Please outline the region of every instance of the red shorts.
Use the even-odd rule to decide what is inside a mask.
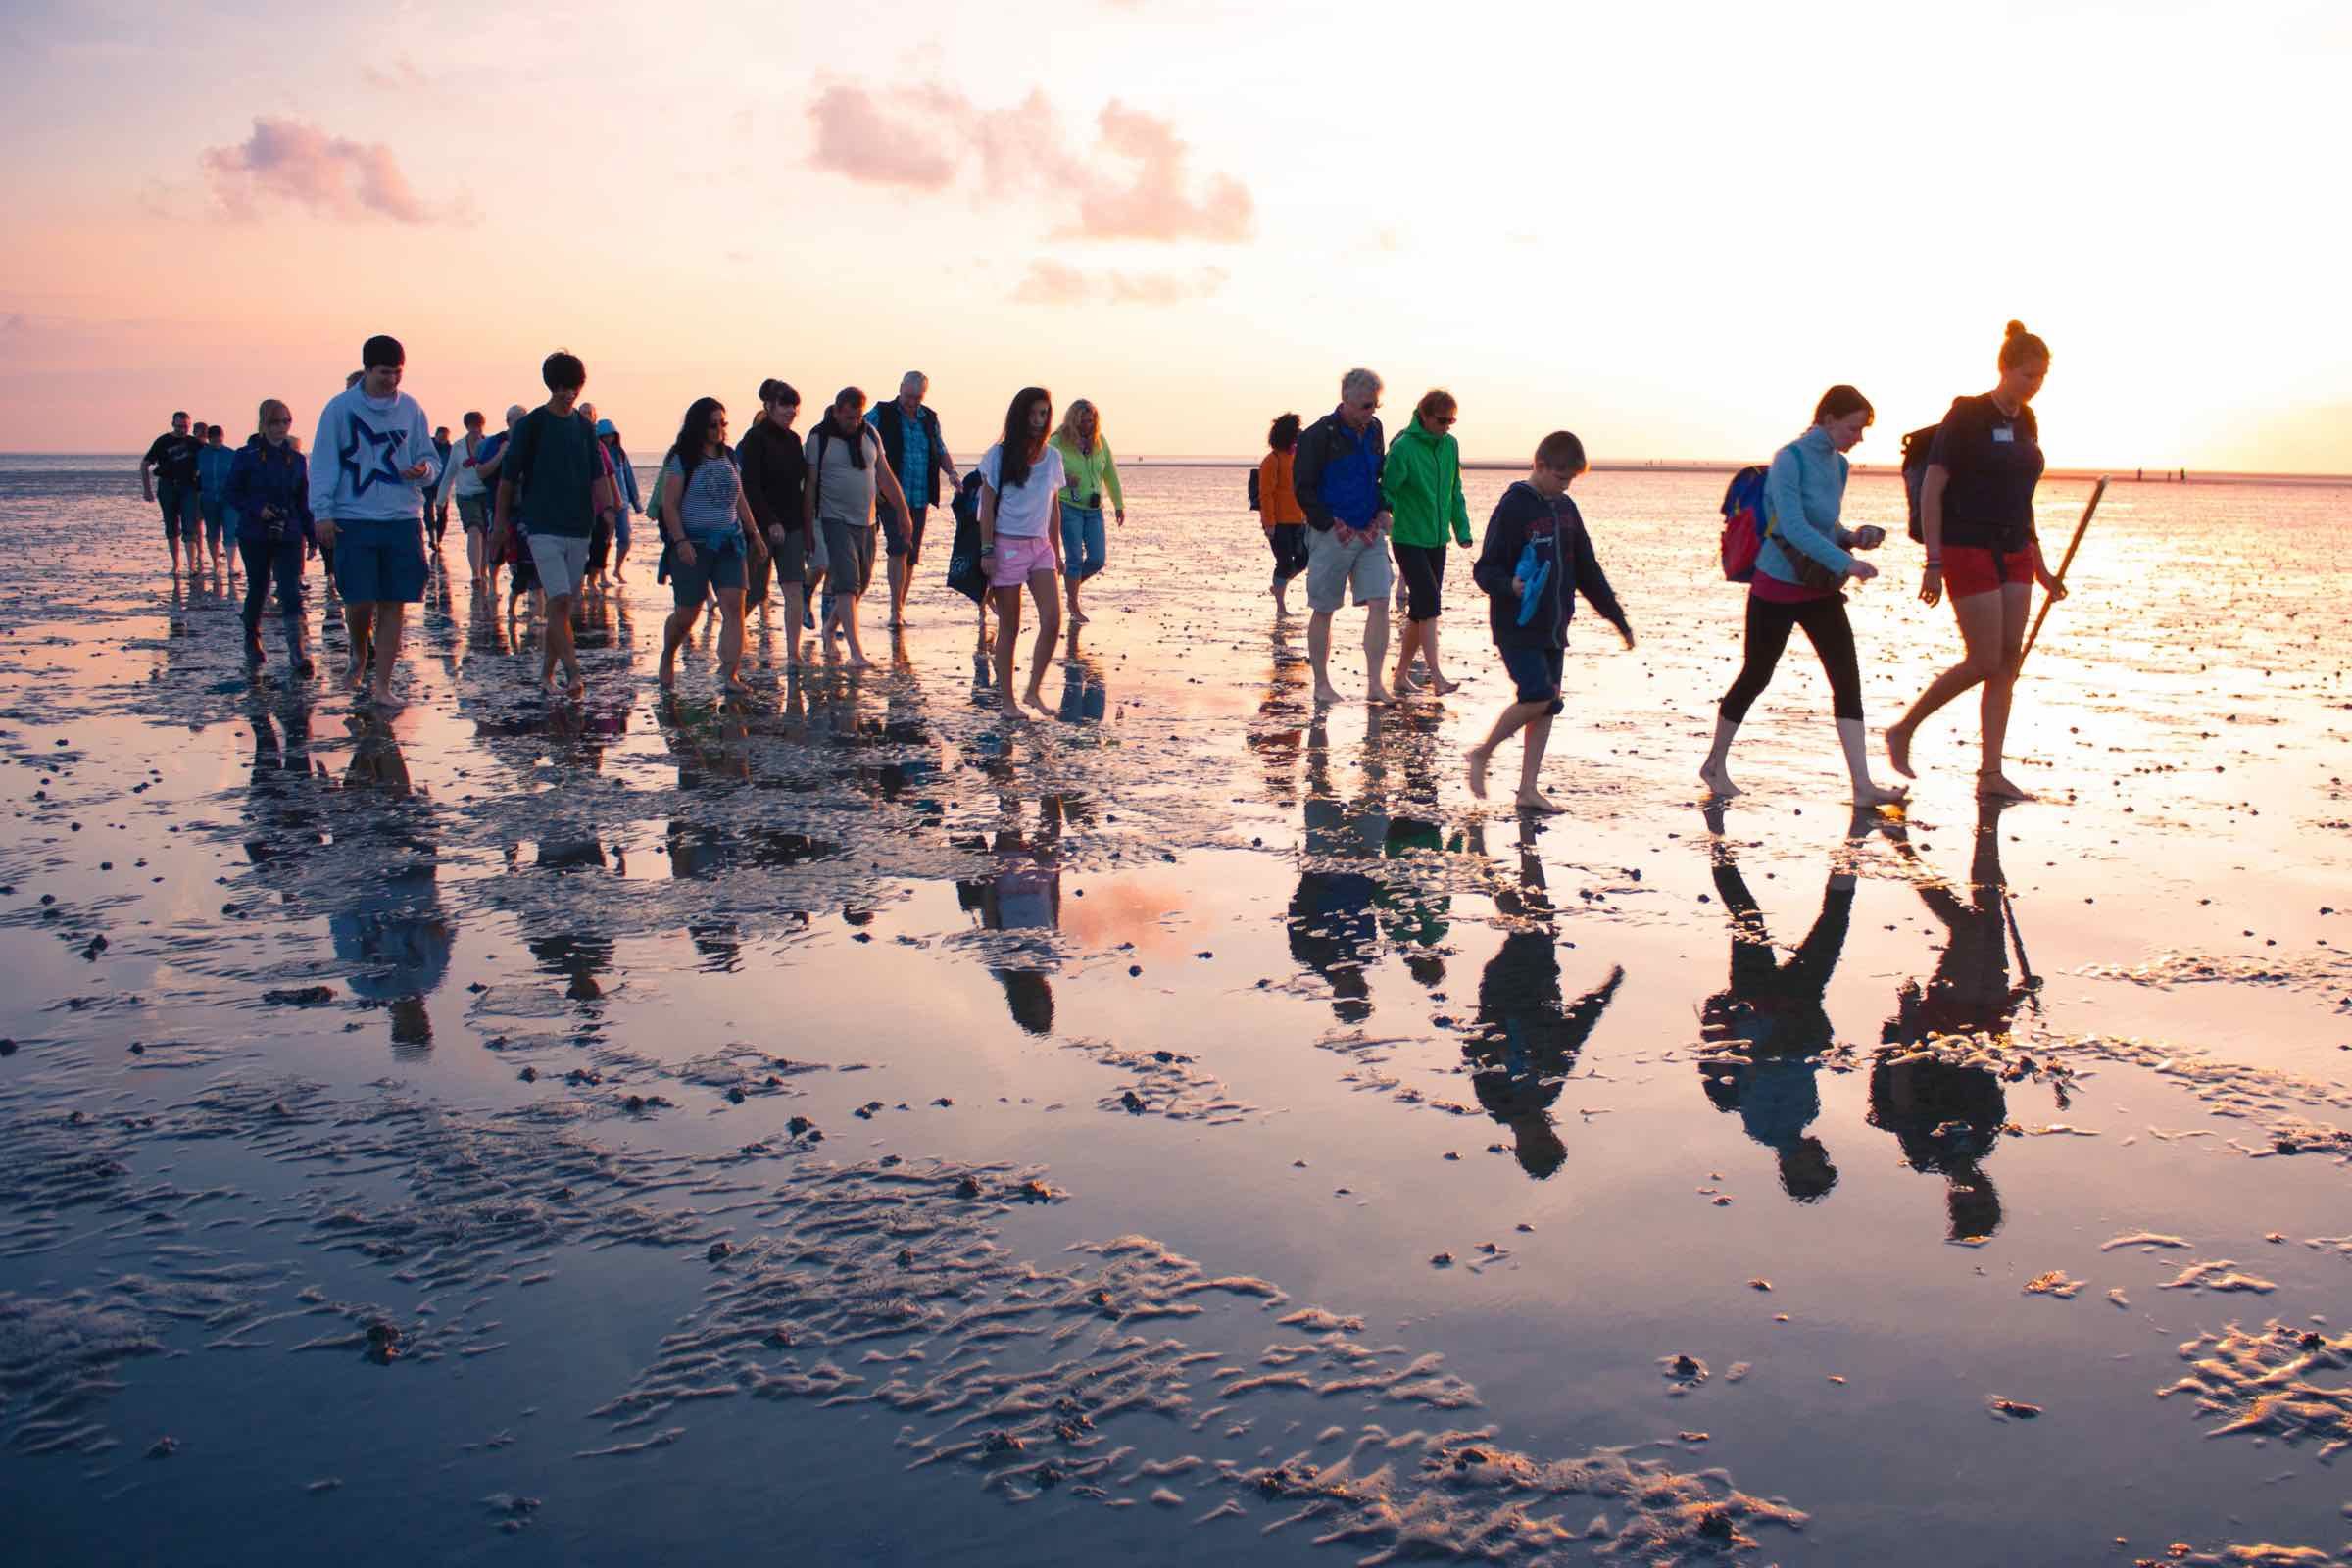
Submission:
[[[1985,548],[1945,545],[1942,556],[1943,586],[1947,597],[1956,600],[1995,591],[2005,583],[2033,584],[2034,578],[2033,550],[2004,553]]]

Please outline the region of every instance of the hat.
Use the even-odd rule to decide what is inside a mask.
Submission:
[[[596,423],[595,432],[599,437],[617,434],[616,428],[611,419],[600,418]]]

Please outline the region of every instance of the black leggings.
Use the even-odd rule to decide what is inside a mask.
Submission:
[[[1304,571],[1307,564],[1306,525],[1302,523],[1278,524],[1266,530],[1268,543],[1274,556],[1273,581],[1277,584],[1283,583]]]
[[[1863,716],[1856,650],[1841,594],[1788,605],[1752,596],[1747,600],[1743,668],[1719,705],[1719,714],[1735,723],[1743,721],[1752,704],[1768,684],[1794,626],[1802,626],[1813,645],[1831,684],[1836,717],[1860,721]]]
[[[1441,612],[1442,588],[1446,560],[1446,546],[1424,547],[1393,542],[1393,554],[1406,589],[1408,619],[1416,622],[1437,619]]]

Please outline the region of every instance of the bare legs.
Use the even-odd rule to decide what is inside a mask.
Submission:
[[[890,612],[889,624],[893,629],[904,625],[905,604],[911,576],[909,557],[899,554],[890,554],[887,560],[887,567],[890,597]]]
[[[1367,702],[1385,705],[1392,697],[1382,678],[1390,638],[1388,598],[1384,597],[1363,603],[1368,615],[1364,638],[1367,673]],[[1333,611],[1317,611],[1310,612],[1308,632],[1308,652],[1315,678],[1314,701],[1327,704],[1342,701],[1341,693],[1331,684],[1328,669]]]
[[[1438,617],[1422,620],[1408,620],[1390,688],[1400,695],[1408,690],[1407,676],[1416,654],[1426,661],[1431,676],[1430,691],[1441,698],[1458,689],[1458,684],[1443,676],[1438,650]]]
[[[402,706],[391,685],[403,632],[406,605],[397,601],[345,604],[345,617],[352,644],[351,683],[355,689],[368,684],[370,698],[377,708],[389,710]]]
[[[1564,809],[1542,794],[1539,784],[1541,768],[1552,723],[1551,700],[1515,702],[1499,715],[1485,741],[1467,753],[1468,785],[1475,798],[1487,799],[1487,774],[1494,750],[1514,733],[1525,729],[1520,784],[1514,802],[1521,808],[1544,814],[1558,814]]]
[[[718,642],[718,656],[723,683],[728,690],[740,692],[750,690],[739,673],[744,647],[744,589],[739,588],[719,588],[717,596],[722,622]]]
[[[2031,603],[2031,585],[2012,581],[1991,592],[1951,601],[1965,640],[1963,661],[1943,671],[1886,733],[1888,756],[1894,770],[1907,777],[1915,776],[1909,760],[1910,744],[1923,721],[1973,686],[1982,684],[1981,710],[1983,745],[1978,794],[1989,799],[2022,800],[2032,796],[2006,777],[2004,766],[2005,740]]]
[[[664,623],[662,651],[660,660],[658,681],[663,690],[673,688],[675,680],[675,659],[677,651],[690,635],[701,611],[701,602],[697,600],[674,609]]]
[[[552,684],[559,663],[567,675],[566,695],[575,699],[583,697],[586,691],[584,676],[575,652],[571,612],[576,595],[548,595],[545,601],[544,646],[542,671],[542,683]]]
[[[836,657],[836,633],[846,636],[850,657],[849,663],[852,668],[869,667],[869,662],[863,653],[858,626],[858,594],[851,590],[856,578],[857,564],[853,562],[846,564],[851,575],[837,582],[831,608],[824,622],[824,648],[828,661]]]
[[[999,623],[994,656],[996,683],[1002,709],[1009,716],[1018,716],[1021,705],[1051,712],[1042,697],[1042,683],[1060,635],[1061,616],[1054,572],[1044,567],[1030,572],[1027,586],[1040,619],[1032,653],[1030,680],[1018,706],[1012,697],[1011,686],[1021,612],[1019,587],[992,587],[991,592],[998,613]]]

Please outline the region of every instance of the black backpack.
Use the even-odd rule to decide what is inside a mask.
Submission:
[[[1902,464],[1901,470],[1906,492],[1908,515],[1908,534],[1913,541],[1924,543],[1924,526],[1922,511],[1923,490],[1935,439],[1941,427],[1940,422],[1908,432],[1901,437]]]
[[[1259,467],[1251,467],[1248,474],[1247,491],[1250,510],[1256,512],[1261,511],[1261,484]]]

